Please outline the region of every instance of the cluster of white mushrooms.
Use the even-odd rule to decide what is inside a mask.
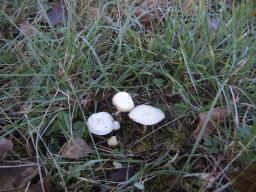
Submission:
[[[125,92],[120,92],[116,94],[115,94],[112,100],[113,105],[115,106],[117,110],[116,114],[129,112],[129,118],[134,121],[144,126],[144,130],[146,130],[146,127],[150,125],[154,125],[158,123],[164,119],[165,118],[165,114],[159,109],[145,104],[139,105],[135,107],[134,102],[132,98],[129,93]],[[88,128],[91,133],[97,135],[106,135],[112,132],[120,129],[120,124],[119,122],[114,120],[114,119],[109,113],[105,112],[99,112],[93,114],[88,118],[87,125]],[[108,145],[110,146],[114,146],[118,145],[118,140],[117,142],[116,136],[112,136],[108,141]]]

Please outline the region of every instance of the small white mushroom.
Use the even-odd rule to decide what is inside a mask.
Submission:
[[[108,138],[107,144],[108,142],[108,145],[113,147],[118,145],[118,142],[116,136],[112,136],[109,140]]]
[[[114,131],[116,131],[120,129],[120,127],[121,127],[119,122],[117,121],[115,121],[114,124]]]
[[[109,113],[105,112],[98,112],[100,113],[95,113],[91,115],[88,119],[87,124],[87,126],[90,132],[96,135],[106,135],[108,134],[118,127],[118,124],[116,120],[115,122],[113,118]],[[119,123],[119,127],[120,129],[120,125]]]
[[[112,102],[114,106],[115,106],[117,110],[116,114],[120,113],[121,112],[128,112],[134,108],[134,103],[132,98],[129,93],[125,92],[120,92],[116,94],[115,94],[112,99]]]
[[[165,114],[160,109],[153,107],[149,105],[142,104],[137,106],[132,110],[130,111],[129,115],[130,119],[131,119],[136,122],[143,125],[144,129],[144,133],[146,131],[147,127],[147,126],[151,125],[155,125],[156,124],[163,120],[165,118]]]
[[[119,169],[123,167],[122,164],[117,161],[115,161],[114,160],[113,165],[116,169]]]

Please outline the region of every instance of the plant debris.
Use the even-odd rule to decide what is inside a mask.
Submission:
[[[255,116],[256,112],[255,97],[255,64],[254,60],[256,31],[253,27],[256,18],[255,5],[252,1],[231,0],[202,2],[193,0],[181,0],[87,1],[46,0],[42,1],[3,1],[1,9],[0,44],[1,95],[0,128],[0,192],[12,191],[23,192],[76,191],[185,191],[212,191],[224,188],[228,191],[255,191],[255,168],[239,169],[241,165],[248,165],[255,162]],[[132,107],[121,107],[111,101],[112,93],[130,91],[136,105],[154,105],[164,111],[165,120],[158,126],[150,126],[147,132],[140,129],[140,125],[130,119],[128,113]],[[115,117],[110,119],[110,131],[96,136],[89,126],[90,114],[103,112]],[[232,108],[212,106],[209,112],[209,103],[224,103],[226,99],[233,101]],[[103,119],[92,129],[105,128]],[[111,138],[109,145],[119,147],[109,147],[106,141]],[[115,108],[123,114],[114,114]],[[140,116],[150,116],[145,111]],[[228,115],[233,109],[232,118]],[[201,113],[195,111],[201,107]],[[120,123],[123,127],[117,131]]]
[[[205,130],[203,134],[203,138],[207,137],[208,136],[214,132],[216,130],[217,126],[225,122],[225,120],[229,115],[229,113],[227,107],[218,107],[213,109],[211,114],[210,115],[209,121],[206,126]],[[194,138],[198,137],[198,136],[200,132],[203,127],[205,120],[206,122],[207,113],[209,112],[201,112],[203,113],[199,113],[199,122],[196,129],[194,131],[192,135]]]
[[[188,0],[183,4],[182,9],[183,11],[187,11],[191,6],[193,2],[193,0]]]
[[[204,181],[205,181],[205,188],[209,189],[210,188],[211,188],[213,184],[216,179],[215,175],[212,173],[194,173],[190,174],[186,174],[182,177],[196,177]]]
[[[0,192],[12,191],[16,191],[19,189],[25,189],[33,177],[35,177],[38,173],[38,168],[37,164],[33,164],[20,165],[10,166],[0,166],[0,183],[1,189],[0,187]]]
[[[42,182],[40,181],[36,183],[29,186],[28,192],[50,192],[50,185],[48,180],[47,179],[43,179]]]
[[[24,22],[20,24],[19,25],[19,29],[22,33],[24,35],[30,38],[31,38],[35,37],[37,33],[35,28],[27,21],[25,22]]]
[[[135,172],[135,166],[126,166],[128,167],[124,167],[120,168],[112,174],[112,181],[117,182],[123,182],[127,180],[133,176]]]
[[[242,168],[238,170],[228,173],[227,176],[231,179],[229,180],[233,181],[232,185],[238,190],[236,191],[243,192],[247,192],[252,191],[250,192],[256,191],[255,179],[256,177],[256,165],[255,163],[245,168]]]
[[[160,21],[160,22],[164,20],[164,19],[169,13],[172,6],[171,2],[170,2],[167,0],[148,0],[138,3],[138,5],[133,8],[133,15],[138,18],[139,21],[144,27],[149,28]]]
[[[2,32],[0,32],[0,41],[3,40],[4,40],[4,36]]]
[[[75,138],[77,139],[69,140],[68,141],[68,142],[64,144],[62,148],[61,155],[62,156],[65,158],[72,159],[79,159],[85,157],[89,154],[93,152],[93,151],[89,145],[85,143],[85,141],[84,140],[80,138]]]
[[[4,157],[7,152],[12,150],[13,148],[13,144],[11,140],[3,138],[1,138],[0,141],[0,160],[4,158]]]
[[[91,7],[89,8],[88,21],[91,23],[93,23],[98,20],[96,19],[99,19],[99,8],[95,7]]]
[[[57,26],[59,24],[66,24],[67,20],[67,13],[65,5],[65,2],[62,0],[60,0],[53,6],[51,10],[47,12],[47,16],[48,18],[43,17],[42,22],[49,23],[50,26],[53,27]]]

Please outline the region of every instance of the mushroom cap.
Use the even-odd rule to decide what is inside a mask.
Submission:
[[[95,113],[91,115],[88,119],[87,124],[87,126],[90,132],[96,135],[106,135],[113,131],[113,130],[115,126],[113,117],[108,113],[106,112],[98,112],[100,113]]]
[[[114,126],[113,130],[115,131],[119,130],[121,126],[119,122],[118,121],[114,121]]]
[[[112,101],[113,105],[116,107],[119,112],[128,112],[134,108],[134,103],[132,98],[129,93],[125,92],[120,92],[118,93],[117,93],[113,96]]]
[[[149,105],[142,104],[135,107],[134,109],[130,111],[129,115],[130,119],[131,119],[136,122],[143,125],[153,125],[158,123],[164,119],[165,118],[165,114],[159,109],[151,106]]]

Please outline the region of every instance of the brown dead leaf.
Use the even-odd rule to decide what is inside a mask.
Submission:
[[[24,35],[30,38],[31,38],[35,37],[37,33],[35,28],[30,24],[29,23],[27,20],[26,22],[24,22],[18,25],[20,30],[22,33]]]
[[[139,18],[140,23],[145,26],[147,26],[151,25],[152,21],[153,18],[150,17],[152,16],[140,7],[139,6],[135,8],[133,14],[134,12],[134,15],[138,18]]]
[[[208,136],[213,133],[216,129],[217,126],[223,123],[224,123],[225,119],[229,116],[229,113],[227,107],[218,107],[213,109],[209,119],[209,121],[206,127],[204,132],[203,137],[204,138]],[[203,113],[199,113],[199,122],[196,129],[194,130],[193,134],[192,134],[195,139],[199,134],[201,130],[206,119],[207,113],[209,112],[201,112]]]
[[[85,157],[89,154],[93,152],[93,151],[90,147],[90,146],[86,144],[84,140],[80,138],[77,138],[73,140],[68,140],[67,143],[64,144],[62,148],[61,154],[64,158],[73,159],[77,159]]]
[[[256,8],[253,12],[253,16],[256,16]]]
[[[9,151],[13,149],[13,145],[12,141],[4,138],[1,138],[0,141],[0,161],[3,157],[4,159],[5,154]]]
[[[37,165],[33,163],[33,164],[22,165],[8,166],[0,166],[0,192],[13,191],[17,191],[20,189],[26,188],[32,178],[38,174],[38,167]]]
[[[168,3],[168,0],[137,0],[136,3],[137,4],[145,8],[145,7],[149,7],[156,6],[160,4],[163,4]]]
[[[51,10],[47,12],[47,15],[48,19],[44,17],[42,21],[47,23],[49,19],[49,26],[50,24],[53,28],[54,27],[59,24],[66,24],[67,20],[67,13],[64,0],[61,0],[59,1],[53,6]]]
[[[256,164],[254,163],[248,167],[239,169],[239,170],[231,172],[227,174],[228,178],[230,178],[230,181],[233,181],[232,185],[238,190],[236,191],[243,192],[252,192],[256,191],[256,184],[255,180],[256,176]]]

